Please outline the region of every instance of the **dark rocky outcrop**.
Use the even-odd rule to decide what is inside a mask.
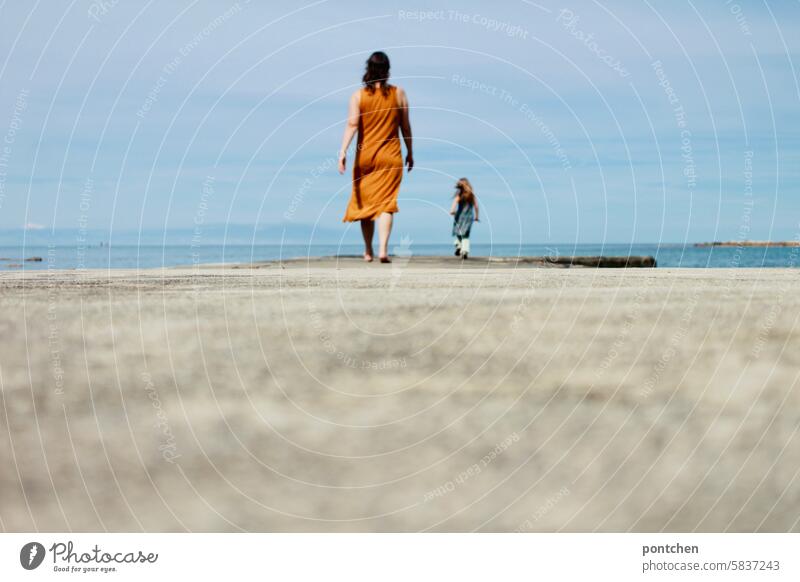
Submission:
[[[563,257],[544,257],[544,261],[548,263],[561,265],[567,267],[576,266],[600,268],[653,268],[657,266],[655,258],[651,256],[574,256],[572,257],[567,256]]]

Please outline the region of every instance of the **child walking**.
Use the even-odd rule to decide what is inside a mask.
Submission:
[[[468,259],[470,248],[470,243],[469,239],[472,223],[479,220],[479,214],[477,201],[472,186],[467,178],[461,178],[456,184],[456,190],[450,212],[454,217],[452,233],[454,237],[455,252],[455,256],[461,256],[462,259]]]

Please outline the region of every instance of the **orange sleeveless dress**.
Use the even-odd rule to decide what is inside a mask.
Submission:
[[[378,88],[372,93],[363,88],[360,97],[360,110],[356,154],[353,169],[353,186],[351,196],[343,221],[349,222],[367,219],[374,220],[384,212],[393,213],[398,211],[397,201],[403,170],[403,165],[399,129],[402,112],[398,106],[396,86],[390,86],[388,95],[384,96],[382,90]]]

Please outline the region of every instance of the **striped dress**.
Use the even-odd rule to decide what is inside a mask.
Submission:
[[[452,235],[456,237],[467,238],[469,237],[472,224],[474,220],[474,205],[459,201],[454,218],[454,222],[453,226]]]

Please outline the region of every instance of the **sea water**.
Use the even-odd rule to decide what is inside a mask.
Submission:
[[[340,255],[361,255],[363,246],[355,244],[278,245],[274,244],[250,245],[245,244],[179,245],[78,245],[60,244],[51,245],[0,246],[0,271],[54,269],[142,269],[226,263],[231,264],[273,260]],[[489,256],[500,257],[601,255],[610,256],[647,255],[656,257],[658,268],[795,268],[800,266],[800,247],[696,247],[690,244],[489,244],[473,243],[471,254],[475,257]],[[400,239],[395,243],[390,243],[390,253],[406,257],[439,255],[452,256],[453,246],[448,244],[407,244]],[[23,259],[41,256],[42,262],[24,261]]]

